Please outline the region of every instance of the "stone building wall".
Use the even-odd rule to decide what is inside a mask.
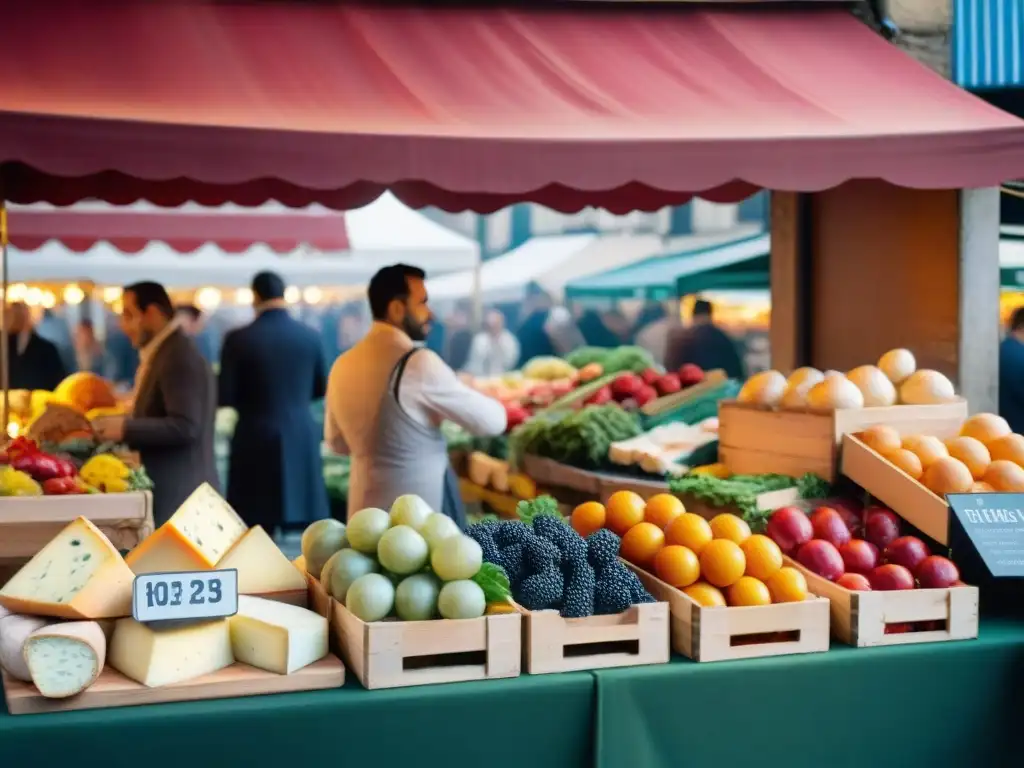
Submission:
[[[898,30],[892,42],[944,77],[950,77],[952,12],[952,0],[882,0],[881,5],[886,16]]]

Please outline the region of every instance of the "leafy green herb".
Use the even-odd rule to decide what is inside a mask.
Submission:
[[[506,573],[500,566],[485,561],[472,580],[481,587],[488,603],[501,602],[509,602],[511,598],[510,582]]]
[[[832,492],[832,485],[827,481],[812,473],[807,473],[797,480],[796,486],[802,499],[819,499],[828,498]]]
[[[707,474],[691,474],[671,479],[669,485],[673,493],[691,495],[712,506],[732,509],[754,527],[758,527],[771,512],[758,509],[757,498],[760,494],[796,487],[799,481],[789,476],[775,474],[753,475],[735,475],[729,478],[717,478]]]
[[[517,515],[521,521],[527,524],[532,524],[533,520],[540,516],[544,515],[553,516],[561,520],[563,517],[559,509],[557,500],[548,495],[542,495],[533,499],[520,501],[517,505]]]

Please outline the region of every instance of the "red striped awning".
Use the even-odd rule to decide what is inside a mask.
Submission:
[[[9,240],[12,245],[26,251],[36,250],[49,241],[58,241],[71,251],[84,252],[103,241],[124,253],[137,253],[152,242],[161,242],[179,253],[191,253],[206,244],[213,244],[226,252],[241,253],[260,243],[279,253],[288,253],[304,245],[323,251],[345,251],[351,246],[344,213],[326,210],[293,210],[278,206],[273,210],[240,208],[232,206],[227,210],[189,205],[177,208],[162,208],[146,203],[119,206],[93,202],[63,208],[42,204],[10,207],[8,215]]]
[[[681,203],[695,193],[719,201],[740,199],[758,187],[813,192],[853,178],[882,178],[900,185],[925,188],[982,187],[1024,175],[1024,122],[980,101],[911,60],[844,10],[770,7],[572,5],[546,8],[376,6],[356,3],[225,3],[208,0],[7,3],[0,28],[4,67],[0,83],[0,177],[7,200],[68,203],[91,196],[122,204],[141,198],[172,206],[191,199],[212,206],[229,200],[251,206],[272,198],[298,208],[315,200],[339,209],[364,204],[389,186],[410,205],[489,211],[527,199],[565,211],[596,204],[617,212]]]

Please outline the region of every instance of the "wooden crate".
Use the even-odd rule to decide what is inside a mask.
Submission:
[[[947,501],[904,472],[852,435],[845,435],[842,444],[841,469],[842,473],[927,536],[941,544],[948,545],[949,533],[949,510]]]
[[[666,602],[635,605],[620,614],[571,619],[562,618],[556,611],[523,612],[525,624],[523,652],[527,673],[542,674],[594,669],[667,663],[670,655],[669,628],[669,607]]]
[[[829,600],[830,605],[832,634],[846,644],[859,647],[865,647],[972,639],[979,635],[979,591],[977,587],[967,586],[938,589],[919,589],[900,591],[869,591],[861,592],[848,590],[815,574],[787,557],[787,564],[798,569],[804,574],[811,592]],[[888,625],[911,625],[916,623],[938,623],[941,628],[885,633]]]
[[[831,482],[838,474],[838,449],[843,436],[879,424],[890,425],[902,434],[932,434],[943,438],[955,435],[967,416],[967,404],[964,399],[952,403],[932,405],[908,405],[855,409],[842,409],[829,413],[817,413],[806,411],[764,409],[725,400],[719,404],[719,457],[734,474],[775,473],[798,477],[806,473],[813,473]]]
[[[522,617],[519,613],[500,614],[467,620],[397,621],[363,622],[330,596],[319,582],[307,574],[310,588],[310,608],[329,620],[332,631],[332,648],[336,648],[347,667],[367,689],[388,688],[519,676],[521,667]],[[295,565],[303,566],[300,558]]]
[[[671,642],[674,650],[698,662],[707,662],[827,651],[829,646],[829,601],[818,596],[798,603],[783,603],[764,606],[713,608],[705,608],[682,592],[647,572],[633,568],[646,588],[655,598],[668,602],[670,610]]]
[[[589,495],[593,498],[598,498],[601,492],[601,475],[594,472],[562,464],[553,460],[533,455],[525,455],[523,459],[522,470],[540,486],[552,486],[571,489]]]
[[[15,497],[0,497],[0,562],[12,566],[19,566],[32,557],[62,529],[79,516],[85,517],[98,526],[119,550],[130,550],[154,531],[151,493],[143,492],[57,496]]]

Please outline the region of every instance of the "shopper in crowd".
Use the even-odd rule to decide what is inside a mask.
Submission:
[[[474,335],[471,326],[469,309],[463,304],[458,304],[446,322],[447,339],[443,347],[445,351],[442,355],[450,366],[457,371],[464,370],[468,362]],[[436,318],[431,322],[431,328],[427,341],[430,348],[430,336],[436,332],[440,324]]]
[[[499,309],[490,309],[486,314],[484,328],[474,336],[465,370],[475,376],[487,377],[500,375],[513,369],[519,358],[519,344],[516,338],[505,326],[505,316]]]
[[[1007,333],[1000,346],[999,378],[999,414],[1006,419],[1014,433],[1024,432],[1024,307],[1019,307],[1012,313],[1007,329]]]
[[[601,319],[604,326],[612,335],[615,340],[615,345],[619,345],[632,343],[631,335],[632,329],[632,325],[624,313],[617,307],[613,307],[608,309],[601,314]]]
[[[667,311],[663,304],[655,302],[650,302],[643,308],[635,324],[633,336],[634,343],[649,352],[656,363],[663,366],[665,358],[667,339],[672,326],[678,325],[678,312],[673,316]]]
[[[553,304],[549,295],[537,283],[532,283],[527,286],[523,309],[524,315],[516,335],[520,345],[520,357],[518,363],[520,367],[534,357],[556,355],[554,346],[548,332],[548,323]]]
[[[445,439],[439,428],[443,420],[450,420],[474,435],[499,435],[506,429],[506,413],[500,403],[462,384],[452,369],[438,355],[420,346],[429,333],[432,316],[427,300],[424,271],[400,264],[380,269],[368,284],[368,298],[374,322],[367,336],[335,362],[328,381],[325,420],[325,440],[334,451],[352,456],[348,514],[370,506],[388,509],[398,496],[412,493],[420,496],[434,509],[445,513],[464,525],[464,514],[456,478],[450,467]]]
[[[157,526],[166,521],[189,495],[204,481],[218,487],[214,450],[215,385],[210,367],[187,334],[180,329],[170,297],[163,286],[154,282],[139,282],[124,288],[121,326],[139,352],[140,364],[132,413],[126,418],[116,416],[102,417],[92,422],[100,439],[124,443],[138,452],[154,484],[154,518]]]
[[[192,338],[203,357],[211,364],[217,361],[212,338],[205,325],[202,311],[194,305],[190,304],[177,305],[175,312],[183,331]]]
[[[693,363],[705,370],[722,369],[728,377],[741,380],[745,378],[745,367],[737,343],[725,332],[713,324],[713,305],[708,301],[699,298],[694,304],[690,326],[671,329],[668,336],[666,348],[665,367],[674,371],[686,363]]]
[[[98,375],[105,375],[106,370],[104,349],[97,338],[92,320],[88,318],[83,318],[76,327],[74,338],[74,347],[76,370],[94,373]]]
[[[73,335],[64,309],[44,308],[40,319],[34,326],[35,333],[43,339],[50,342],[56,347],[65,370],[72,371],[77,368]]]
[[[106,319],[105,357],[107,366],[105,376],[113,381],[121,388],[130,390],[134,386],[136,373],[139,366],[139,355],[132,343],[121,327],[117,315],[109,314]]]
[[[45,339],[34,330],[33,321],[29,307],[20,301],[8,305],[7,329],[8,335],[9,385],[11,389],[42,390],[53,390],[66,375],[67,371],[55,344]]]
[[[586,345],[595,347],[612,348],[619,346],[622,342],[607,326],[600,313],[594,309],[585,309],[582,313],[578,322],[579,328],[585,340]]]

